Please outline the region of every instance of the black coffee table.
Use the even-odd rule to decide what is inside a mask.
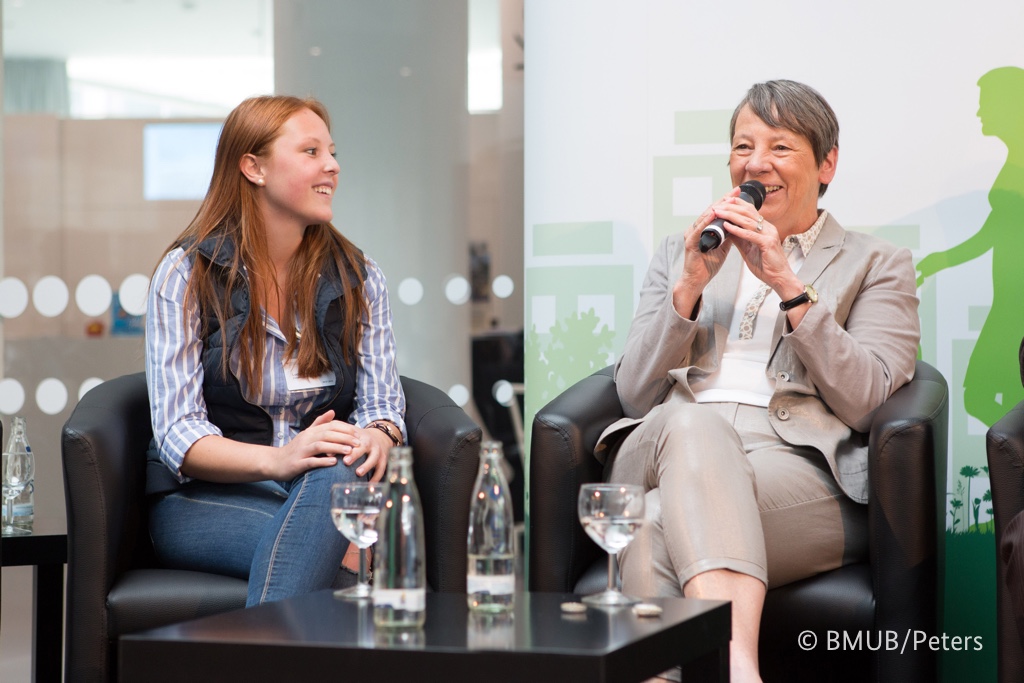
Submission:
[[[728,681],[730,614],[727,602],[680,599],[652,599],[664,609],[660,618],[640,618],[627,608],[611,612],[590,608],[582,615],[564,615],[559,606],[577,596],[548,593],[519,593],[511,619],[482,617],[467,611],[465,594],[435,593],[427,594],[427,622],[421,631],[403,634],[374,629],[370,607],[335,599],[327,590],[249,609],[235,611],[121,637],[119,644],[119,681],[168,681],[339,680],[407,683],[415,680],[474,681],[530,681],[640,681],[676,665],[683,665],[688,681]]]

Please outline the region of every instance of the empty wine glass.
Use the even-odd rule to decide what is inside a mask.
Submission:
[[[4,501],[3,526],[2,533],[6,535],[27,535],[31,533],[14,525],[13,502],[33,481],[34,473],[34,467],[33,456],[30,450],[16,449],[4,450],[2,454],[2,493]]]
[[[334,484],[331,491],[331,515],[336,528],[353,544],[359,548],[359,567],[358,580],[355,586],[333,592],[336,597],[350,599],[368,599],[371,595],[371,589],[367,578],[366,555],[364,551],[377,541],[376,521],[379,514],[382,502],[383,484],[374,482],[356,481],[355,482]]]
[[[600,606],[634,605],[638,600],[625,595],[615,587],[613,556],[629,544],[644,521],[644,489],[637,485],[606,483],[582,484],[578,498],[578,515],[582,525],[590,537],[608,553],[608,580],[607,589],[599,593],[582,597],[585,603]]]

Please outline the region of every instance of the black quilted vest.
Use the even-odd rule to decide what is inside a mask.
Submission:
[[[201,311],[205,333],[201,360],[204,370],[203,391],[210,421],[220,429],[225,437],[247,443],[267,445],[272,444],[273,426],[272,419],[264,409],[244,399],[238,379],[229,370],[224,377],[222,358],[238,342],[238,335],[250,311],[249,287],[235,286],[223,328],[213,311]],[[301,420],[300,428],[304,429],[326,410],[334,409],[338,420],[346,420],[354,409],[356,362],[345,362],[342,352],[341,341],[344,330],[343,297],[346,293],[333,261],[322,270],[315,300],[317,330],[336,379],[335,384]],[[218,292],[223,295],[234,248],[233,242],[229,238],[221,242],[216,235],[199,244],[198,252],[212,263],[213,281]],[[349,273],[349,282],[357,282],[354,274]]]

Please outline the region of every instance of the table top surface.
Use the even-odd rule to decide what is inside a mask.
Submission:
[[[0,560],[1,566],[24,566],[48,564],[64,564],[67,560],[67,544],[66,519],[57,519],[39,518],[34,521],[32,534],[26,535],[2,535],[2,554]]]
[[[640,618],[629,607],[610,610],[589,607],[581,614],[567,614],[560,609],[563,602],[579,600],[578,596],[553,593],[517,593],[513,612],[502,615],[482,614],[468,611],[465,593],[427,593],[426,625],[421,630],[407,631],[374,628],[370,601],[336,600],[330,591],[322,591],[252,608],[233,611],[122,637],[122,648],[132,641],[281,646],[290,644],[348,649],[403,648],[451,652],[477,649],[591,655],[615,651],[657,633],[673,629],[686,638],[685,630],[694,629],[694,635],[729,638],[729,610],[727,602],[666,598],[649,600],[663,608],[661,616]]]
[[[427,593],[425,627],[414,630],[375,629],[370,603],[338,600],[327,590],[252,608],[239,610],[120,637],[118,671],[121,682],[172,683],[187,682],[247,683],[253,680],[314,680],[334,671],[347,680],[372,680],[378,683],[406,683],[411,680],[488,681],[495,683],[562,683],[568,680],[599,680],[622,683],[643,680],[676,665],[697,665],[697,680],[727,680],[730,621],[729,603],[671,598],[650,600],[664,609],[660,617],[638,617],[629,607],[610,610],[589,607],[581,614],[563,614],[561,604],[579,596],[553,593],[516,593],[514,611],[504,615],[484,615],[468,611],[465,593]]]

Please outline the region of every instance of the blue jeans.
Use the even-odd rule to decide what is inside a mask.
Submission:
[[[342,464],[310,470],[289,482],[265,482],[237,484],[224,484],[195,480],[153,502],[150,509],[150,533],[158,560],[165,566],[228,575],[248,580],[247,607],[331,587],[349,543],[335,528],[330,517],[330,490],[333,484],[357,480],[355,470],[362,458],[351,466]]]

